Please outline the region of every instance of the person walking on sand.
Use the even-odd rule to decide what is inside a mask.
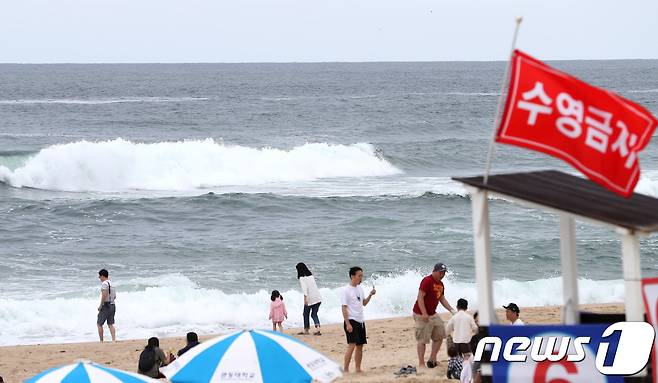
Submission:
[[[442,263],[436,263],[431,274],[423,278],[420,284],[416,301],[413,308],[413,316],[415,323],[415,338],[417,342],[417,351],[419,362],[419,368],[425,368],[425,363],[424,359],[427,344],[431,341],[431,350],[429,358],[427,361],[427,367],[432,368],[437,367],[437,355],[443,340],[446,336],[444,323],[436,311],[439,301],[445,309],[454,314],[456,312],[449,303],[445,297],[445,289],[442,281],[448,268]]]
[[[314,277],[311,272],[305,264],[300,262],[296,266],[297,274],[304,297],[303,319],[304,329],[299,335],[309,335],[310,325],[309,316],[312,317],[315,327],[314,335],[321,335],[320,326],[320,322],[318,316],[318,312],[322,299]]]
[[[109,278],[109,272],[105,269],[101,269],[99,272],[99,278],[101,282],[101,293],[100,304],[98,308],[97,323],[98,333],[100,341],[104,342],[104,332],[103,325],[107,322],[111,335],[112,341],[116,341],[115,326],[114,328],[116,307],[115,308],[116,291]]]
[[[283,297],[278,290],[273,290],[271,294],[271,301],[269,319],[272,320],[273,331],[277,331],[277,325],[280,332],[283,332],[282,322],[287,318],[287,313],[285,305],[283,301]]]
[[[523,326],[524,322],[519,318],[520,310],[518,306],[514,303],[510,303],[506,306],[502,307],[506,309],[506,319],[510,321],[513,326]]]
[[[347,346],[344,358],[344,372],[349,373],[349,366],[353,352],[357,374],[362,372],[361,366],[362,358],[363,345],[367,344],[366,335],[366,328],[363,311],[363,307],[367,305],[376,293],[374,286],[366,298],[360,285],[363,278],[363,269],[359,267],[350,267],[349,272],[350,282],[347,287],[343,290],[341,300],[344,323],[343,325],[347,342]]]

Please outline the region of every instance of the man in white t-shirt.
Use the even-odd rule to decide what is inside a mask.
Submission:
[[[354,358],[355,359],[356,371],[358,373],[362,372],[361,367],[363,345],[367,343],[366,336],[366,329],[363,311],[363,307],[367,305],[372,297],[377,291],[373,288],[366,298],[363,290],[360,286],[363,278],[363,270],[359,267],[352,267],[349,271],[350,283],[343,291],[341,299],[345,335],[348,344],[344,358],[344,373],[349,372],[349,365],[354,351],[356,350]]]
[[[99,272],[99,278],[101,282],[101,295],[100,304],[98,308],[97,325],[99,338],[102,343],[104,339],[103,326],[107,320],[107,322],[113,342],[116,341],[114,324],[115,322],[115,315],[116,309],[115,307],[116,291],[109,278],[109,272],[105,269],[101,269]]]
[[[502,307],[506,309],[506,319],[510,321],[513,326],[523,326],[524,322],[519,318],[520,310],[518,306],[514,303],[511,303],[506,306]]]

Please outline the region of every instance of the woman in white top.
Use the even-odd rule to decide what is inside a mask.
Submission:
[[[312,273],[305,264],[300,262],[296,266],[297,274],[304,297],[304,308],[303,312],[304,326],[304,331],[299,333],[301,335],[308,335],[310,327],[309,313],[314,322],[316,330],[313,335],[321,335],[320,328],[320,322],[317,314],[321,303],[321,296]]]

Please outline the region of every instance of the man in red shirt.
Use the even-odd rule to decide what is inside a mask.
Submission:
[[[419,361],[419,368],[425,368],[424,354],[425,356],[426,345],[432,341],[430,356],[427,362],[427,367],[432,368],[437,367],[437,355],[443,340],[446,336],[444,323],[436,311],[439,301],[444,308],[452,313],[456,312],[448,302],[444,294],[444,286],[442,281],[448,268],[442,263],[437,263],[434,267],[433,272],[421,281],[416,302],[413,308],[413,315],[415,322],[415,335],[417,342],[417,350]]]

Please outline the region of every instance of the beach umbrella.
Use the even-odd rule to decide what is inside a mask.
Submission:
[[[158,381],[148,377],[134,373],[122,371],[87,361],[80,361],[75,363],[56,367],[45,371],[25,381],[25,383],[141,383],[145,382],[150,383],[157,383]]]
[[[331,360],[293,337],[280,333],[269,331],[251,330],[233,333],[204,342],[192,348],[168,366],[162,368],[161,372],[173,383],[204,383],[228,381],[272,383],[270,382],[309,382],[313,380],[324,382],[330,382],[342,375],[339,366]]]

